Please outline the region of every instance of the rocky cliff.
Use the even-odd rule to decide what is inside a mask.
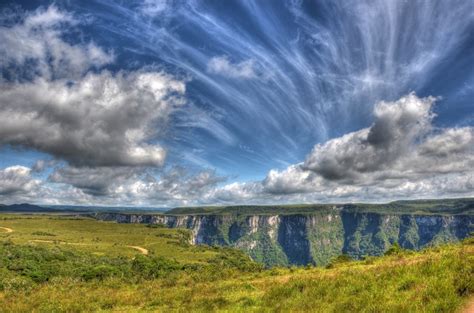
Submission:
[[[234,214],[206,214],[184,215],[108,213],[96,213],[94,217],[101,220],[131,223],[162,224],[172,228],[186,228],[192,231],[191,244],[219,245],[236,247],[245,251],[255,260],[270,266],[277,265],[304,265],[308,264],[325,265],[331,258],[345,253],[356,259],[369,255],[381,255],[395,242],[408,249],[418,249],[431,245],[459,240],[465,238],[474,231],[474,215],[383,214],[367,212],[353,212],[342,207],[335,207],[328,211],[300,214],[250,215]]]

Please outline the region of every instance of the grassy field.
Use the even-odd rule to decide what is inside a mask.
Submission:
[[[59,245],[100,255],[115,257],[122,256],[131,257],[135,255],[138,247],[146,249],[150,255],[171,257],[181,262],[203,262],[216,255],[215,251],[202,249],[198,247],[185,247],[178,245],[184,234],[178,231],[162,227],[152,228],[134,224],[120,224],[109,222],[103,222],[88,218],[68,217],[57,215],[27,215],[12,214],[8,215],[0,215],[0,226],[10,228],[13,232],[7,233],[0,231],[0,239],[9,240],[16,244],[27,244],[41,246]]]
[[[474,292],[474,240],[470,240],[417,252],[402,251],[394,247],[386,256],[350,262],[346,257],[338,257],[326,268],[276,268],[265,270],[237,250],[207,247],[191,247],[186,244],[186,233],[171,229],[151,228],[138,224],[115,224],[86,219],[69,219],[64,217],[1,215],[0,220],[0,274],[0,312],[70,312],[95,311],[137,312],[141,311],[176,312],[207,312],[211,311],[236,312],[460,312]],[[150,250],[148,255],[127,245],[141,247]]]

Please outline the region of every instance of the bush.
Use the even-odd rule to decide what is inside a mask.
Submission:
[[[36,231],[32,233],[32,235],[39,236],[56,236],[56,234],[46,232],[40,231]]]
[[[341,264],[346,263],[353,261],[353,260],[349,255],[343,254],[332,259],[326,267],[327,268],[329,269]]]
[[[132,262],[132,269],[137,275],[142,277],[146,279],[150,279],[154,278],[163,277],[172,272],[179,270],[183,268],[178,262],[162,257],[153,257],[141,255],[137,255]]]
[[[81,275],[81,278],[87,281],[94,279],[102,280],[109,277],[119,274],[119,272],[117,268],[110,265],[103,264],[101,265],[100,265],[89,267],[85,269],[84,270]]]
[[[147,224],[146,227],[151,228],[165,228],[166,226],[162,224]]]
[[[385,252],[385,255],[397,255],[403,252],[404,251],[396,241],[395,243],[393,243],[391,247]]]

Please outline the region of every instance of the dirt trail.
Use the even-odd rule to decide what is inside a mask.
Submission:
[[[138,246],[133,246],[127,245],[126,247],[132,248],[136,250],[137,250],[144,255],[148,255],[149,251],[146,249],[142,247]]]
[[[89,246],[94,245],[96,244],[90,243],[77,243],[62,241],[46,240],[36,239],[32,239],[34,240],[29,240],[29,242],[50,243],[53,243],[65,245],[72,245]]]
[[[54,241],[50,240],[29,240],[29,242],[33,242],[48,243],[54,243]]]
[[[0,229],[4,230],[6,232],[4,233],[9,233],[13,232],[13,229],[5,227],[0,227]]]
[[[461,312],[464,313],[474,313],[474,297],[469,300],[464,308]]]
[[[30,242],[49,243],[54,243],[70,245],[93,245],[95,244],[79,243],[73,243],[61,241],[46,240],[42,240],[36,239],[34,240],[29,240]],[[125,247],[131,248],[137,250],[144,255],[148,255],[149,252],[148,249],[142,248],[144,247],[127,245]]]

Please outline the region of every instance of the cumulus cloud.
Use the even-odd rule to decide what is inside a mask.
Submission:
[[[31,175],[31,169],[27,167],[21,166],[12,166],[0,170],[0,199],[8,196],[9,197],[21,194],[26,194],[30,193],[36,189],[40,184],[40,180],[34,179]]]
[[[165,150],[157,144],[149,143],[165,125],[170,114],[176,106],[182,103],[178,95],[184,94],[185,86],[182,82],[175,80],[163,73],[153,72],[111,73],[104,71],[98,74],[90,73],[78,81],[59,80],[51,81],[39,78],[31,82],[19,83],[7,83],[0,86],[0,143],[26,147],[45,152],[76,165],[96,165],[100,166],[131,165],[148,165],[153,166],[162,165],[165,157]]]
[[[111,72],[100,68],[113,60],[113,56],[91,42],[72,44],[64,40],[71,28],[79,22],[72,14],[60,10],[53,5],[46,9],[42,8],[19,17],[19,22],[0,28],[0,40],[4,43],[0,49],[0,68],[6,72],[10,70],[22,77],[5,76],[0,85],[0,143],[33,149],[47,153],[74,166],[162,166],[166,155],[165,149],[156,143],[166,126],[169,117],[176,107],[182,104],[186,84],[162,72],[141,70],[129,72]]]
[[[219,176],[213,170],[205,170],[198,172],[190,172],[183,168],[177,167],[151,172],[148,168],[126,167],[63,167],[55,170],[48,178],[49,182],[73,187],[84,193],[83,198],[94,197],[96,202],[99,201],[103,203],[140,204],[154,202],[181,205],[198,202],[219,183],[226,179]]]
[[[323,144],[316,145],[313,150],[307,157],[303,165],[305,169],[312,171],[329,180],[356,178],[365,173],[376,172],[393,166],[396,161],[414,150],[420,140],[431,131],[431,122],[434,116],[430,110],[435,100],[431,97],[421,99],[412,93],[394,102],[379,102],[374,109],[374,122],[371,127],[330,140]]]
[[[324,199],[336,199],[340,197],[350,197],[361,199],[432,196],[452,194],[472,194],[474,167],[474,128],[470,127],[438,129],[433,126],[432,121],[434,117],[432,109],[436,99],[432,97],[420,98],[413,93],[393,102],[379,102],[374,109],[374,123],[369,127],[316,145],[303,163],[291,166],[282,171],[272,170],[262,182],[264,192],[284,195],[291,194],[313,193],[315,198]]]
[[[405,178],[417,179],[421,175],[429,175],[470,171],[474,164],[474,135],[472,127],[440,129],[435,129],[432,125],[433,114],[432,107],[435,101],[434,97],[420,98],[412,93],[394,102],[379,102],[374,109],[374,122],[371,127],[336,138],[315,146],[302,165],[305,170],[318,174],[327,180],[346,180],[346,182],[363,183],[394,178],[400,179]]]
[[[311,172],[302,170],[301,163],[296,165],[291,165],[286,169],[282,171],[270,170],[266,177],[262,183],[266,192],[273,194],[286,194],[303,193],[308,192],[314,189],[314,178]]]
[[[255,62],[252,60],[246,60],[239,63],[232,63],[227,56],[217,56],[210,59],[208,63],[208,70],[210,73],[217,74],[231,78],[248,79],[256,78],[258,76],[255,69]]]

